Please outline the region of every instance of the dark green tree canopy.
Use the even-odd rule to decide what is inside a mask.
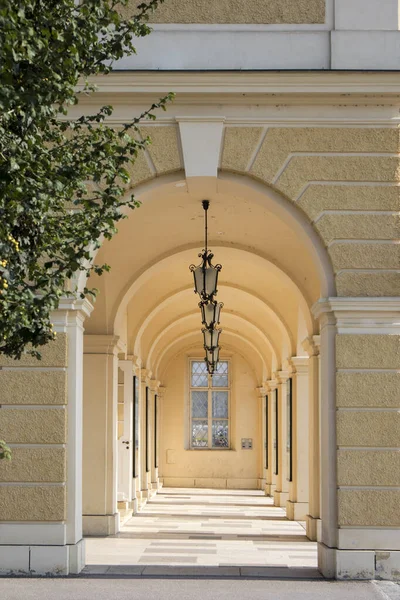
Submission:
[[[152,12],[163,0],[151,0],[138,6],[129,19],[121,16],[118,8],[129,4],[128,0],[81,0],[0,0],[0,349],[0,353],[15,358],[28,351],[39,356],[39,348],[54,338],[50,315],[66,292],[66,282],[78,271],[102,273],[108,265],[91,265],[91,252],[98,247],[100,238],[110,239],[116,231],[116,224],[123,216],[121,208],[139,206],[133,196],[126,196],[129,175],[126,167],[150,141],[139,136],[138,124],[142,118],[155,118],[153,110],[165,107],[172,93],[154,104],[148,110],[117,130],[107,125],[106,120],[112,113],[112,107],[106,105],[96,114],[68,121],[68,108],[79,102],[78,83],[85,82],[84,94],[94,90],[87,83],[88,77],[109,73],[115,60],[135,52],[134,39],[151,33],[147,23]],[[95,294],[94,290],[85,289],[83,294]]]

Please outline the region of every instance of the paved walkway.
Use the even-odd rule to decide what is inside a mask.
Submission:
[[[317,569],[317,548],[315,543],[309,541],[305,534],[304,524],[287,520],[284,510],[273,506],[273,502],[260,491],[187,489],[164,488],[147,503],[141,512],[126,523],[118,535],[106,538],[87,538],[87,566],[84,573],[90,575],[156,575],[252,577],[315,579],[321,577]]]

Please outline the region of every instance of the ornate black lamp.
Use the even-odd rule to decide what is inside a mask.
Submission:
[[[213,300],[217,292],[218,274],[222,268],[221,264],[213,265],[212,260],[214,256],[208,248],[208,226],[207,213],[210,203],[208,200],[203,200],[202,203],[205,214],[205,247],[199,257],[203,260],[199,266],[191,265],[189,269],[193,272],[195,293],[199,294],[201,301],[199,304],[201,311],[203,327],[202,331],[204,339],[204,348],[206,352],[205,363],[206,361],[208,373],[212,375],[217,367],[219,356],[219,338],[222,330],[216,329],[216,325],[220,323],[220,315],[223,304]]]
[[[221,329],[211,329],[203,328],[202,331],[204,339],[204,349],[212,351],[219,346],[219,338],[222,331]]]
[[[220,323],[220,314],[223,307],[223,303],[218,303],[217,301],[199,302],[199,306],[201,310],[202,319],[202,323],[206,328],[211,329]]]
[[[205,247],[202,252],[198,255],[202,260],[201,264],[197,266],[193,265],[189,267],[193,274],[194,280],[195,292],[198,293],[202,301],[207,301],[212,300],[213,296],[217,294],[217,285],[219,272],[222,268],[221,264],[212,265],[212,260],[214,256],[208,248],[208,226],[207,213],[210,202],[207,200],[203,200],[202,203],[205,213]]]

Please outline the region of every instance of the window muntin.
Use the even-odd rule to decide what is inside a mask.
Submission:
[[[191,424],[190,431],[190,448],[195,449],[228,449],[230,445],[229,418],[229,409],[230,393],[229,386],[229,361],[220,361],[216,371],[213,376],[208,376],[206,362],[193,359],[190,363],[190,420]]]

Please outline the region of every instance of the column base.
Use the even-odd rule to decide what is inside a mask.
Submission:
[[[120,526],[120,517],[118,512],[111,515],[83,515],[83,534],[86,536],[105,536],[114,535],[119,532]]]
[[[306,521],[307,514],[309,506],[307,502],[295,502],[288,500],[286,504],[286,508],[287,518],[294,521]]]
[[[320,518],[314,517],[310,515],[306,515],[306,534],[308,538],[312,541],[321,541],[321,527],[322,523]]]
[[[60,546],[0,546],[0,574],[11,576],[20,575],[41,576],[64,576],[72,574],[78,574],[85,567],[85,544],[84,540],[80,540],[77,544]]]
[[[400,551],[351,550],[343,550],[326,547],[323,543],[318,543],[318,563],[320,571],[327,579],[350,580],[383,580],[400,581]]]
[[[284,492],[275,490],[273,495],[274,499],[274,505],[280,507],[287,509],[286,508],[286,504],[289,498],[289,492]]]
[[[273,497],[276,489],[276,484],[270,483],[266,483],[265,491],[267,496]]]

